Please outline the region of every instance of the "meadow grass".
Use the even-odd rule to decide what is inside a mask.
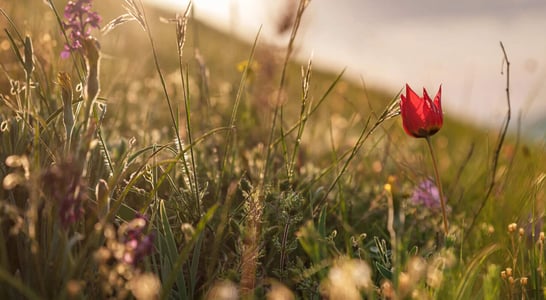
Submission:
[[[273,46],[262,40],[258,27],[252,46],[217,32],[192,19],[191,6],[177,15],[144,7],[139,1],[95,2],[93,8],[102,18],[102,31],[91,31],[100,44],[91,39],[64,59],[59,55],[70,38],[63,13],[66,2],[20,0],[1,4],[0,25],[4,29],[0,43],[0,118],[1,126],[0,177],[3,183],[0,192],[0,298],[5,299],[254,299],[544,299],[544,220],[546,167],[544,141],[529,140],[519,131],[510,111],[498,130],[479,129],[445,116],[443,128],[431,138],[448,207],[449,233],[445,235],[440,207],[422,201],[418,188],[435,177],[426,143],[405,135],[399,115],[399,95],[346,80],[342,69],[335,75],[314,69],[312,58],[303,64],[292,60],[299,26],[309,2],[301,0],[278,30],[288,38],[286,47]],[[510,103],[508,63],[503,74],[490,74],[506,79],[508,108]],[[497,53],[509,63],[509,47]]]

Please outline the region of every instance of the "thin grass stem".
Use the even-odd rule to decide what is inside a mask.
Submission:
[[[434,173],[435,177],[436,185],[438,189],[441,205],[442,210],[443,226],[445,237],[447,237],[448,233],[448,223],[445,198],[443,192],[442,184],[440,178],[437,162],[437,159],[429,135],[425,139],[430,153],[433,165]]]
[[[368,117],[362,130],[354,146],[349,150],[347,154],[349,156],[345,161],[341,170],[336,176],[334,180],[326,191],[324,195],[313,210],[313,215],[317,215],[321,208],[321,205],[325,203],[328,197],[330,192],[336,187],[338,182],[347,170],[352,160],[354,159],[361,148],[375,130],[385,121],[399,114],[398,103],[398,97],[401,91],[401,89],[382,113],[377,120],[367,132],[367,130],[371,120],[371,116]]]
[[[503,61],[506,65],[505,69],[506,71],[506,85],[505,89],[507,106],[506,116],[501,129],[499,133],[497,145],[495,149],[492,163],[491,176],[490,183],[478,209],[474,215],[470,225],[467,230],[466,236],[468,236],[474,227],[477,219],[485,206],[497,182],[496,177],[499,158],[501,149],[502,149],[507,132],[511,117],[511,109],[510,86],[510,64],[507,53],[502,42],[500,42],[500,46],[502,50],[503,54]],[[503,71],[500,72],[503,74]]]
[[[250,70],[251,62],[253,61],[256,48],[260,36],[261,30],[261,26],[257,33],[252,46],[248,59],[247,58],[248,63],[246,64],[242,74],[236,96],[234,105],[232,109],[229,126],[228,127],[229,130],[226,133],[226,144],[222,161],[220,169],[219,183],[216,193],[216,198],[219,198],[220,194],[220,188],[224,178],[226,170],[226,166],[231,153],[231,149],[234,137],[233,136],[240,104],[242,99],[248,76]]]
[[[305,10],[309,2],[305,0],[300,0],[297,12],[295,18],[283,63],[278,91],[275,103],[275,107],[271,124],[265,159],[265,164],[263,172],[263,181],[265,181],[271,161],[272,150],[274,142],[274,134],[277,123],[277,119],[282,108],[281,99],[286,82],[286,75],[289,61],[293,51],[295,39]],[[281,141],[283,141],[285,135],[281,134]]]
[[[179,125],[175,116],[174,109],[167,88],[166,81],[160,66],[159,59],[154,40],[152,36],[146,15],[145,11],[142,8],[142,2],[139,0],[141,11],[142,20],[143,24],[141,24],[144,28],[148,38],[152,52],[153,62],[154,60],[154,65],[158,74],[164,95],[168,106],[171,119],[175,132],[175,134],[180,151],[182,151],[183,147],[182,141],[179,130]],[[137,7],[135,6],[132,8],[137,9]]]

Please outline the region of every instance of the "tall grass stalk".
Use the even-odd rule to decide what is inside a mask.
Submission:
[[[301,128],[301,123],[306,122],[318,109],[318,108],[322,106],[326,99],[330,96],[334,89],[342,79],[342,78],[345,73],[346,69],[343,69],[331,83],[326,90],[322,95],[315,105],[310,105],[309,112],[302,117],[304,118],[299,118],[289,129],[285,130],[283,134],[276,138],[272,144],[273,147],[277,145],[282,141],[289,135],[297,129]]]
[[[189,86],[189,75],[187,69],[183,65],[183,50],[185,42],[188,19],[192,8],[192,2],[190,1],[183,15],[178,15],[176,19],[176,31],[179,68],[183,93],[186,125],[186,132],[189,143],[191,146],[193,144],[193,140],[191,120],[190,97]],[[188,166],[184,160],[184,169],[189,182],[190,188],[193,192],[197,215],[201,215],[201,203],[198,183],[197,178],[195,158],[193,146],[189,148],[191,166]],[[184,74],[184,70],[186,70],[186,74]]]
[[[175,108],[174,108],[168,92],[165,79],[160,64],[158,55],[155,44],[147,18],[145,10],[143,9],[142,0],[137,0],[138,4],[133,0],[125,0],[126,5],[125,7],[127,11],[141,26],[146,33],[151,47],[154,65],[157,73],[159,77],[162,89],[169,111],[169,113],[176,138],[177,146],[180,152],[184,149],[179,129],[179,123],[175,113]],[[187,162],[183,161],[185,167]],[[183,155],[181,158],[184,159]]]
[[[472,295],[475,281],[481,266],[485,263],[487,258],[500,249],[499,244],[494,244],[489,246],[488,246],[483,249],[473,257],[469,263],[467,263],[462,277],[459,282],[455,291],[455,299],[459,300],[466,299]]]
[[[370,122],[371,122],[371,116],[367,118],[365,125],[361,131],[358,138],[353,147],[339,158],[344,159],[345,156],[349,156],[345,160],[341,169],[336,176],[333,181],[325,192],[323,197],[315,207],[313,211],[313,215],[316,215],[320,209],[321,205],[325,203],[331,191],[336,187],[338,182],[346,172],[352,160],[354,159],[361,148],[375,130],[385,121],[398,115],[399,115],[398,101],[398,97],[401,91],[401,89],[387,106],[379,117],[369,130],[367,130]]]
[[[309,91],[311,78],[312,66],[312,59],[309,59],[307,66],[304,70],[303,66],[301,70],[302,81],[302,87],[301,88],[302,92],[301,99],[300,112],[298,124],[298,129],[295,142],[290,159],[287,159],[288,163],[287,168],[287,174],[288,182],[291,183],[293,179],[294,174],[294,170],[296,163],[296,159],[302,141],[302,137],[304,132],[306,123],[312,106],[312,103],[309,98]],[[281,133],[282,136],[284,136],[284,129]]]
[[[243,244],[241,263],[241,291],[244,298],[252,298],[252,293],[256,286],[256,272],[258,264],[261,230],[260,225],[264,207],[265,189],[266,178],[270,167],[274,137],[279,110],[282,110],[281,96],[285,86],[287,68],[293,49],[295,40],[303,14],[309,2],[306,0],[300,0],[295,17],[282,68],[278,92],[277,94],[268,141],[266,145],[266,152],[263,169],[260,172],[260,177],[256,189],[248,196],[249,216],[245,225],[247,235]],[[248,63],[245,69],[249,67]]]
[[[501,76],[505,70],[506,78],[506,86],[505,88],[507,108],[506,115],[498,135],[497,143],[492,160],[491,177],[486,191],[477,210],[473,216],[470,224],[466,232],[465,236],[468,236],[473,229],[479,216],[486,204],[497,182],[497,171],[500,153],[505,140],[510,122],[511,116],[510,80],[510,62],[503,43],[501,41],[500,44],[503,56],[503,65],[505,62],[505,69],[501,70]]]
[[[238,117],[240,104],[241,103],[248,78],[251,64],[254,60],[254,56],[261,32],[261,26],[256,35],[247,59],[247,63],[242,73],[235,98],[234,104],[232,108],[227,132],[223,157],[220,167],[220,174],[218,178],[220,183],[224,181],[226,170],[232,170],[234,166],[228,166],[229,157],[231,157],[235,141],[234,138],[234,134]],[[221,185],[219,184],[216,191],[216,198],[219,198],[221,190]]]
[[[244,224],[245,228],[243,240],[241,244],[241,264],[240,262],[241,274],[240,285],[241,295],[243,299],[253,299],[257,281],[257,272],[259,263],[261,242],[261,225],[264,207],[263,199],[259,198],[265,193],[261,189],[262,185],[260,185],[256,188],[250,186],[250,190],[245,195],[245,202],[247,217]]]
[[[273,144],[275,132],[277,125],[277,119],[282,108],[282,93],[285,88],[288,64],[294,49],[294,44],[304,12],[310,0],[300,0],[294,20],[283,63],[282,64],[282,68],[278,90],[274,105],[275,105],[272,118],[268,142],[267,141],[265,160],[265,165],[262,176],[264,181],[267,175],[271,161],[271,157],[273,149],[274,143]],[[281,127],[281,142],[284,143],[284,135]],[[282,127],[282,121],[280,126]]]
[[[187,180],[188,186],[194,197],[193,201],[195,206],[195,217],[201,214],[200,196],[195,169],[195,160],[194,151],[192,147],[192,130],[190,114],[190,102],[188,78],[188,74],[184,75],[184,69],[182,59],[188,19],[192,7],[191,0],[182,16],[178,16],[176,22],[177,50],[179,62],[179,68],[184,98],[184,104],[186,120],[186,132],[188,136],[190,146],[185,147],[180,134],[180,125],[178,115],[178,110],[172,102],[167,89],[167,84],[160,65],[159,58],[155,44],[142,2],[138,0],[138,4],[133,0],[125,0],[127,12],[138,22],[146,33],[151,47],[154,65],[157,73],[159,77],[162,89],[169,111],[172,127],[175,133],[176,146],[179,154],[185,153],[187,148],[189,151],[189,158],[184,155],[175,156],[181,161],[183,168],[183,172]],[[157,186],[153,190],[157,190],[161,184],[162,180],[160,179]]]

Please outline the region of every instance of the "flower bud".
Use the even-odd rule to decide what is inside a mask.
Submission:
[[[517,228],[517,224],[516,223],[512,223],[508,225],[508,232],[511,233],[515,232]]]

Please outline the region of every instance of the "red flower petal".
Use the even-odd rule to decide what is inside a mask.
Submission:
[[[401,95],[401,99],[400,106],[404,130],[410,135],[416,137],[425,137],[430,136],[437,132],[442,127],[443,121],[441,102],[441,86],[433,101],[431,99],[426,90],[427,89],[423,89],[423,97],[419,97],[411,88],[407,83],[406,85],[406,95]]]

